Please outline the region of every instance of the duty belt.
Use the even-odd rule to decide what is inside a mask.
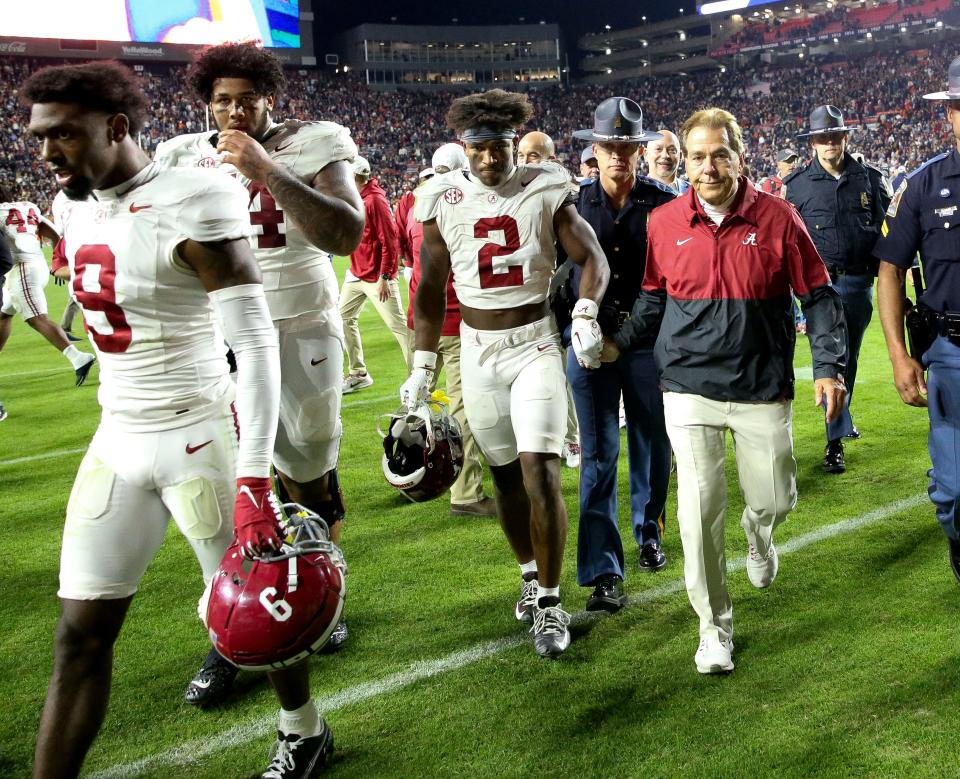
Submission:
[[[836,277],[848,275],[854,276],[865,275],[873,275],[875,269],[870,265],[863,264],[859,265],[839,266],[827,266],[828,273],[833,281]]]
[[[956,343],[960,342],[960,312],[937,312],[927,309],[925,313],[932,324],[934,329],[938,334],[947,338]]]

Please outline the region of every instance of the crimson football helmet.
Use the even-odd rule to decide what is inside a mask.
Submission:
[[[239,668],[247,670],[276,670],[295,665],[324,646],[339,621],[345,597],[346,565],[341,551],[330,539],[326,522],[313,512],[299,504],[289,503],[283,505],[283,514],[287,518],[281,534],[286,537],[280,550],[262,555],[252,560],[245,559],[236,541],[228,548],[210,585],[205,621],[211,640],[219,653]]]
[[[389,416],[390,423],[386,432],[378,427],[378,431],[383,438],[384,452],[382,467],[385,479],[411,501],[418,502],[430,500],[446,492],[456,480],[462,470],[464,462],[463,438],[459,423],[448,413],[446,399],[440,392],[435,394],[413,411],[402,410]]]

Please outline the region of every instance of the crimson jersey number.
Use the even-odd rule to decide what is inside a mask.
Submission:
[[[25,233],[29,231],[27,225],[31,225],[35,228],[39,226],[39,219],[34,209],[30,208],[25,219],[19,209],[9,209],[5,222],[6,226],[15,226],[18,233]]]
[[[256,182],[251,182],[248,188],[250,195],[250,206],[252,207],[255,200],[259,194],[259,210],[250,210],[250,220],[252,225],[261,228],[257,237],[258,249],[286,247],[286,235],[279,231],[279,225],[285,223],[284,212],[278,207],[275,200],[266,187]]]
[[[74,265],[73,290],[78,301],[85,310],[103,312],[114,332],[108,334],[100,334],[89,322],[87,326],[100,350],[106,353],[121,353],[126,351],[132,340],[132,331],[126,319],[124,311],[116,302],[115,282],[116,276],[116,258],[109,246],[101,244],[94,244],[81,246],[76,253]],[[84,288],[84,284],[95,288],[91,289]]]
[[[474,234],[476,238],[486,238],[492,231],[503,231],[505,244],[489,243],[483,244],[478,253],[480,287],[484,289],[502,287],[523,286],[523,269],[521,265],[511,265],[506,272],[495,273],[493,269],[493,258],[511,254],[520,249],[520,240],[518,226],[514,218],[506,215],[481,219],[474,225]]]

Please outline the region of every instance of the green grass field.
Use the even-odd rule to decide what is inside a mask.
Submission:
[[[940,777],[960,775],[955,719],[959,705],[956,627],[960,619],[960,595],[947,563],[946,545],[926,496],[926,414],[902,405],[893,388],[877,317],[865,340],[854,407],[862,439],[847,445],[847,474],[822,475],[823,423],[812,402],[808,345],[799,344],[795,431],[801,500],[779,533],[780,575],[771,590],[754,591],[739,566],[747,547],[737,521],[742,507],[731,459],[728,556],[735,609],[736,669],[729,677],[700,677],[693,664],[698,627],[682,586],[682,555],[676,526],[669,522],[664,543],[670,564],[658,575],[639,574],[632,550],[626,584],[632,604],[614,617],[575,620],[573,645],[557,663],[539,659],[512,613],[519,573],[495,521],[449,517],[446,499],[423,505],[406,504],[382,479],[376,417],[395,408],[405,371],[394,339],[369,306],[362,318],[365,352],[375,384],[345,399],[341,475],[349,511],[342,545],[350,567],[346,613],[352,636],[342,653],[313,660],[313,690],[336,735],[337,753],[329,774],[340,777]],[[3,559],[0,649],[0,777],[28,777],[36,727],[51,666],[60,537],[67,498],[82,451],[97,425],[96,369],[87,387],[75,389],[69,364],[19,321],[0,359],[0,396],[11,416],[0,425],[0,549]],[[174,529],[143,582],[116,650],[114,687],[108,719],[86,763],[87,776],[231,779],[251,776],[266,766],[277,706],[264,677],[243,673],[230,705],[205,713],[183,703],[183,688],[207,650],[207,638],[194,613],[201,578],[188,546]],[[577,472],[564,468],[563,485],[572,525],[561,592],[566,607],[579,613],[588,593],[574,582]],[[621,521],[626,549],[633,550],[627,523],[626,476],[621,473]],[[47,287],[53,317],[63,310],[64,289]]]

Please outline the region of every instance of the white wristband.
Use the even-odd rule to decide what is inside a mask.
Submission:
[[[598,304],[594,301],[587,298],[580,298],[574,307],[571,315],[574,319],[579,318],[596,319],[598,312]]]
[[[435,370],[437,362],[437,353],[429,351],[415,350],[412,365],[412,369],[423,368],[430,370]]]

